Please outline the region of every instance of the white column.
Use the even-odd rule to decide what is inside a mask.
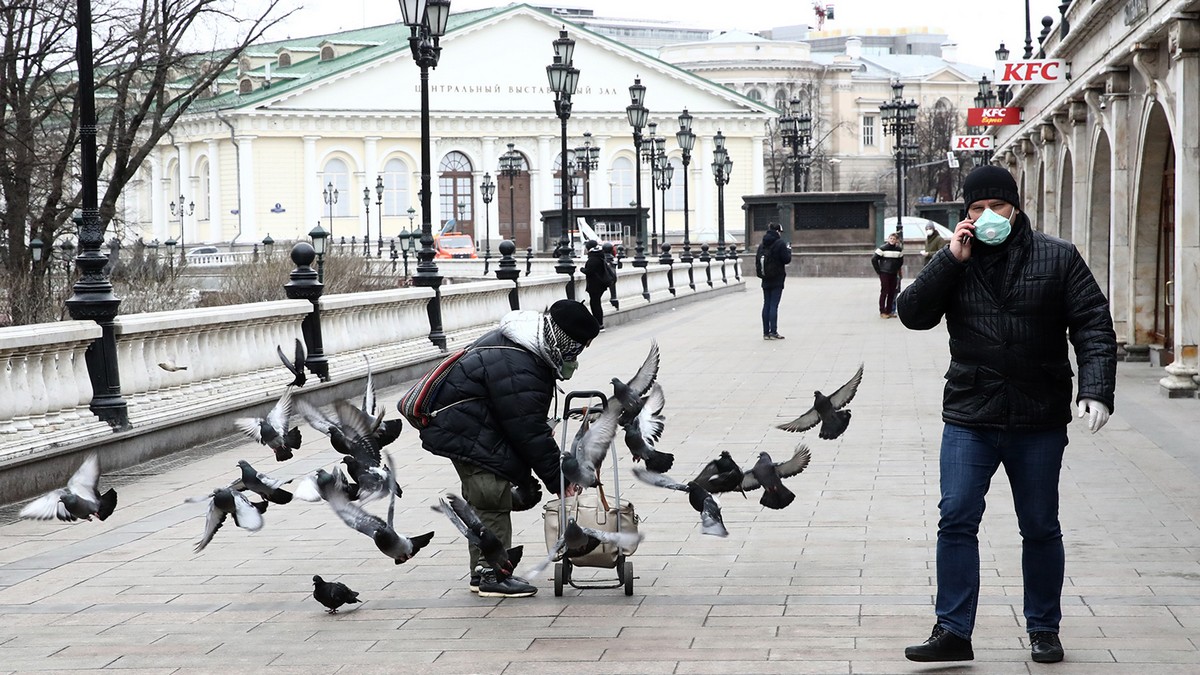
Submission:
[[[305,238],[308,232],[321,221],[323,205],[321,195],[322,187],[319,180],[321,169],[317,163],[317,142],[320,136],[303,136],[304,171],[303,188],[303,205],[304,221],[294,235],[299,238]]]
[[[754,136],[751,140],[752,142],[751,157],[751,194],[761,194],[765,193],[765,167],[764,150],[765,136]],[[743,231],[745,227],[739,226],[739,232]]]
[[[221,196],[225,192],[221,183],[221,176],[219,160],[219,140],[215,139],[206,140],[208,154],[208,183],[209,187],[208,202],[208,209],[209,221],[205,239],[215,242],[225,241],[223,224],[224,218]]]
[[[591,183],[590,202],[593,207],[614,207],[611,202],[612,192],[610,184],[610,176],[609,167],[611,163],[611,157],[605,155],[605,149],[610,136],[593,136],[593,143],[599,150],[597,168],[591,172],[590,179]]]
[[[156,148],[157,161],[152,164],[150,194],[150,202],[153,237],[164,243],[169,237],[167,230],[166,201],[164,196],[168,183],[165,178],[164,166],[166,167],[168,146],[161,145]]]
[[[715,148],[711,136],[698,135],[692,161],[696,171],[689,189],[695,195],[696,203],[696,217],[690,225],[690,229],[694,232],[694,241],[701,243],[708,242],[715,243],[717,239],[716,189],[712,174],[704,169],[711,166],[712,154]]]
[[[1061,236],[1062,225],[1059,221],[1058,198],[1061,167],[1060,155],[1061,147],[1056,141],[1057,130],[1051,125],[1043,125],[1042,129],[1043,135],[1042,155],[1044,170],[1044,181],[1043,190],[1040,196],[1045,222],[1039,224],[1038,229],[1054,236]]]
[[[1135,286],[1135,279],[1130,241],[1133,204],[1129,174],[1130,141],[1129,134],[1132,125],[1123,122],[1128,119],[1129,99],[1127,94],[1109,96],[1107,103],[1111,115],[1108,119],[1116,121],[1108,127],[1111,150],[1110,204],[1111,227],[1109,256],[1110,308],[1118,341],[1128,344],[1135,344],[1133,295]]]
[[[382,138],[378,136],[368,136],[363,138],[364,161],[363,170],[363,185],[369,190],[368,195],[373,208],[376,197],[374,187],[381,168],[378,163],[377,150],[378,141]],[[367,216],[367,230],[371,233],[370,238],[375,243],[373,248],[378,248],[379,244],[377,240],[381,234],[378,226],[380,213],[372,213]]]
[[[537,140],[538,155],[536,169],[531,168],[531,204],[530,223],[533,245],[535,251],[547,248],[542,241],[543,225],[541,221],[541,211],[555,208],[559,205],[546,206],[553,203],[554,188],[553,183],[554,178],[552,141],[557,139],[551,136],[539,136]]]
[[[261,239],[257,223],[257,209],[255,187],[253,140],[256,136],[237,136],[240,149],[239,156],[239,172],[241,203],[241,228],[240,239],[256,242]]]
[[[1063,224],[1064,232],[1069,232],[1071,240],[1085,256],[1090,249],[1092,233],[1088,217],[1090,210],[1092,178],[1090,174],[1092,147],[1086,113],[1086,103],[1074,101],[1071,105],[1070,115],[1072,136],[1072,175],[1073,179],[1072,194],[1072,222]]]
[[[194,213],[188,214],[187,203],[194,203],[195,195],[192,183],[192,170],[189,144],[185,142],[177,144],[179,164],[179,183],[175,192],[179,194],[171,195],[171,201],[178,201],[181,195],[184,202],[177,205],[178,210],[176,216],[179,220],[178,236],[181,251],[198,243],[198,236],[196,230]]]

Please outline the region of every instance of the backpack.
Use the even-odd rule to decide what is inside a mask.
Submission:
[[[755,261],[756,265],[756,277],[763,279],[777,279],[784,276],[784,271],[782,265],[773,251],[774,246],[759,245]]]
[[[617,273],[615,265],[605,262],[604,268],[605,272],[604,280],[606,285],[610,286],[617,281]]]

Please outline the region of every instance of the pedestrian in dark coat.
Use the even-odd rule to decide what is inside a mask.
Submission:
[[[785,339],[778,332],[778,310],[786,278],[786,268],[792,258],[791,248],[781,235],[781,225],[772,221],[757,250],[755,261],[757,275],[761,280],[763,294],[762,323],[764,340]]]
[[[546,312],[513,311],[503,317],[499,327],[479,338],[447,373],[430,408],[439,411],[420,433],[422,445],[429,452],[451,459],[462,481],[462,496],[478,513],[484,524],[509,548],[512,540],[512,484],[525,486],[538,479],[554,494],[560,493],[559,449],[548,418],[556,413],[552,410],[556,381],[572,377],[579,356],[600,331],[597,322],[580,302],[560,299]],[[537,588],[515,579],[494,580],[496,588],[483,591],[494,597],[520,597],[533,594]],[[487,574],[480,583],[479,550],[473,546],[468,548],[473,584],[487,583]]]
[[[881,288],[879,300],[879,310],[881,318],[896,318],[896,299],[900,289],[900,278],[903,265],[903,248],[899,233],[893,232],[888,234],[886,243],[874,251],[871,263],[880,280]]]
[[[604,323],[602,298],[605,292],[609,290],[610,284],[610,269],[603,250],[595,240],[589,240],[586,244],[587,258],[583,271],[586,280],[585,289],[589,297],[591,313],[600,327],[600,330],[604,330]]]
[[[1065,559],[1059,516],[1059,477],[1072,414],[1072,369],[1068,359],[1068,342],[1073,346],[1080,379],[1074,401],[1093,434],[1103,426],[1113,408],[1116,367],[1116,340],[1107,300],[1075,245],[1034,230],[1020,207],[1020,196],[1014,178],[1001,167],[984,166],[974,170],[963,183],[968,217],[957,224],[949,246],[936,252],[917,278],[898,298],[900,321],[910,329],[929,330],[946,320],[951,360],[946,376],[942,417],[945,424],[940,451],[941,495],[936,554],[937,569],[936,624],[928,641],[905,649],[907,658],[917,661],[972,660],[971,638],[978,604],[980,564],[977,535],[991,478],[1002,464],[1009,479],[1022,542],[1025,620],[1034,662],[1062,661],[1064,648],[1058,638]]]

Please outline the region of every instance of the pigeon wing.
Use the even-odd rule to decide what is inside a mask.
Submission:
[[[809,450],[805,444],[801,443],[796,448],[792,457],[788,460],[784,462],[776,464],[776,468],[778,473],[781,478],[788,478],[799,474],[805,470],[809,463],[811,458]]]
[[[741,485],[741,491],[746,491],[758,489],[762,487],[760,482],[754,475],[752,469],[743,471],[743,479]]]
[[[631,550],[644,540],[644,533],[638,532],[605,532],[582,526],[580,526],[581,531],[588,536],[596,539],[603,543],[609,544],[623,551]]]
[[[698,475],[694,478],[692,482],[702,487],[707,491],[712,492],[711,481],[720,471],[715,460],[712,460],[703,467]]]
[[[443,513],[470,543],[478,547],[479,543],[479,538],[460,516],[451,501],[453,499],[462,499],[455,495],[448,493],[439,498],[437,505],[431,507],[431,509]]]
[[[296,483],[293,492],[293,497],[302,501],[311,502],[318,502],[322,500],[321,494],[316,481],[316,475],[313,473],[294,479]]]
[[[813,408],[811,408],[791,422],[777,426],[777,428],[783,430],[791,432],[801,432],[815,427],[821,420],[819,413]]]
[[[20,510],[19,517],[39,520],[46,520],[57,519],[67,521],[76,520],[61,502],[61,497],[69,493],[67,489],[58,489],[45,494],[32,501]]]
[[[368,536],[373,538],[376,531],[387,528],[387,526],[383,519],[367,512],[356,504],[349,502],[345,495],[339,490],[333,490],[325,497],[330,506],[343,522],[350,527]]]
[[[611,401],[596,419],[588,425],[588,429],[579,440],[578,444],[575,449],[576,459],[582,464],[586,463],[598,467],[603,461],[615,437],[619,425],[618,421],[621,411],[621,406]]]
[[[651,386],[656,380],[659,367],[660,355],[657,343],[652,341],[649,352],[645,360],[633,378],[627,382],[628,388],[638,397],[644,396],[649,391]]]
[[[294,362],[288,359],[281,346],[277,344],[277,354],[286,369],[294,374],[298,374],[296,366]],[[297,358],[300,363],[303,364],[303,359],[298,353]]]
[[[296,401],[296,408],[298,413],[315,429],[321,433],[328,435],[332,427],[337,426],[337,421],[326,415],[313,405],[305,400],[301,399]]]
[[[246,496],[239,492],[233,492],[234,514],[234,520],[237,526],[252,532],[257,532],[262,528],[264,522],[261,514],[255,506]]]
[[[288,424],[291,413],[291,389],[287,388],[283,394],[269,413],[266,419],[269,425],[276,429],[280,436],[285,435],[288,431]]]
[[[652,386],[638,417],[638,427],[647,445],[652,445],[660,439],[664,428],[665,418],[661,413],[665,405],[665,399],[662,388],[656,381]]]
[[[831,395],[829,397],[830,402],[835,410],[839,410],[849,404],[854,397],[863,375],[863,364],[861,364],[854,376]]]
[[[242,432],[260,443],[263,442],[260,423],[260,420],[256,418],[239,418],[234,420],[234,425]]]
[[[347,436],[356,457],[359,461],[377,467],[382,461],[380,444],[373,434],[376,419],[360,410],[345,400],[339,400],[334,403],[340,427]]]
[[[90,502],[99,502],[98,489],[100,472],[98,456],[95,452],[87,456],[84,461],[68,481],[67,486],[68,491]]]
[[[686,484],[681,483],[664,474],[651,471],[641,466],[635,465],[632,469],[635,477],[645,483],[658,487],[687,492],[688,488]]]
[[[210,543],[217,530],[221,527],[227,514],[218,508],[215,503],[210,499],[209,507],[207,513],[204,531],[201,538],[194,547],[194,552],[199,554]]]
[[[527,581],[531,581],[537,578],[552,563],[559,558],[566,545],[566,536],[564,532],[558,539],[554,546],[548,552],[547,556],[541,560],[535,565],[522,573],[522,578]]]
[[[377,409],[376,392],[373,380],[369,357],[363,355],[366,362],[366,385],[361,410],[367,414],[374,416]]]

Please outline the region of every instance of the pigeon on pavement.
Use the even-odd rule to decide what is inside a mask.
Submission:
[[[327,608],[327,613],[336,614],[339,608],[346,604],[355,604],[360,602],[358,593],[352,590],[342,583],[338,582],[325,582],[320,575],[313,575],[314,586],[313,597]]]
[[[325,495],[326,500],[337,515],[350,527],[372,538],[379,550],[392,559],[398,565],[408,560],[431,541],[434,531],[410,538],[400,534],[394,528],[394,517],[396,493],[391,490],[387,520],[367,512],[359,506],[349,501],[344,494],[335,490]],[[392,464],[389,457],[389,467]]]
[[[257,471],[245,460],[239,460],[237,464],[241,471],[241,478],[232,484],[231,488],[241,491],[248,490],[257,494],[268,501],[278,504],[287,504],[292,500],[293,494],[282,487],[287,481],[277,479]]]
[[[611,382],[614,388],[614,396],[620,404],[621,412],[619,423],[623,426],[629,424],[631,420],[640,413],[645,397],[656,380],[658,372],[660,357],[659,349],[656,342],[652,342],[649,352],[645,360],[633,378],[626,383],[616,378],[612,378]]]
[[[664,474],[652,472],[645,468],[635,465],[632,470],[636,478],[651,485],[688,493],[691,506],[701,515],[701,530],[702,534],[724,537],[729,535],[724,525],[721,514],[719,501],[709,492],[695,482],[681,483]]]
[[[675,455],[655,449],[654,443],[659,440],[664,429],[665,417],[661,414],[665,403],[662,386],[655,382],[643,400],[642,406],[638,415],[634,416],[624,428],[624,440],[635,461],[644,461],[647,469],[664,474],[672,468]]]
[[[193,503],[208,501],[209,505],[203,536],[194,548],[194,552],[199,553],[210,543],[217,530],[222,526],[226,517],[231,516],[237,526],[252,532],[258,532],[263,526],[262,513],[266,510],[268,502],[253,503],[241,492],[228,488],[217,488],[208,496],[187,498],[184,502]]]
[[[741,486],[741,490],[752,490],[761,487],[765,490],[760,500],[760,504],[770,509],[782,509],[791,504],[795,497],[794,493],[783,484],[781,479],[797,475],[806,468],[810,460],[810,452],[804,444],[799,444],[791,458],[783,463],[775,463],[767,452],[761,452],[758,460],[750,471],[745,472]]]
[[[98,455],[93,453],[88,455],[69,480],[66,487],[51,491],[32,501],[20,510],[19,517],[40,520],[58,519],[62,521],[91,520],[93,516],[102,521],[107,519],[113,512],[117,503],[117,492],[112,488],[99,495],[99,482],[100,472]]]
[[[289,427],[291,412],[291,389],[288,388],[265,418],[239,418],[234,421],[235,425],[246,434],[274,451],[277,461],[284,461],[293,457],[292,451],[299,448],[301,443],[301,435],[298,427]]]
[[[585,555],[603,543],[609,544],[623,551],[628,551],[644,540],[644,533],[636,532],[606,532],[578,525],[572,517],[563,532],[543,560],[525,572],[523,578],[527,581],[535,579],[555,560],[564,555],[569,558]]]
[[[745,492],[742,486],[744,473],[741,468],[727,451],[722,451],[717,459],[711,460],[701,471],[693,481],[711,493],[721,493],[739,491],[745,498]]]
[[[851,402],[862,379],[863,366],[861,363],[856,374],[847,382],[827,398],[819,391],[814,391],[814,406],[792,421],[778,426],[777,428],[791,432],[800,432],[810,429],[820,423],[819,437],[823,439],[836,439],[847,429],[851,416],[851,411],[842,409]]]
[[[446,493],[432,509],[444,514],[466,538],[470,544],[479,549],[481,557],[487,562],[489,567],[496,572],[498,579],[502,580],[511,576],[523,553],[523,545],[507,549],[501,540],[484,524],[475,510],[464,499],[453,493]]]
[[[305,348],[303,343],[299,338],[295,338],[295,343],[294,360],[289,360],[283,351],[281,346],[277,345],[277,353],[284,366],[293,374],[294,378],[290,386],[303,387],[306,382],[305,364],[306,358]]]

